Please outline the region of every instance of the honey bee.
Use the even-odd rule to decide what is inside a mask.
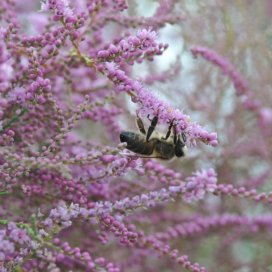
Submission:
[[[137,125],[140,133],[125,131],[121,132],[120,137],[120,142],[126,142],[127,144],[126,148],[131,151],[141,155],[144,155],[143,158],[157,158],[165,160],[171,160],[174,156],[179,157],[185,156],[186,152],[186,137],[185,133],[181,133],[179,136],[176,132],[176,125],[174,125],[174,121],[171,122],[165,137],[160,133],[154,131],[158,121],[158,116],[156,116],[151,120],[151,124],[148,129],[147,134],[143,122],[139,116],[136,117]],[[173,135],[170,134],[173,130]]]

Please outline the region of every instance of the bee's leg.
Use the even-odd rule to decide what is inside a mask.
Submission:
[[[158,116],[156,116],[151,120],[151,124],[148,129],[146,137],[146,141],[148,142],[157,124],[158,120]],[[148,117],[149,119],[149,116]]]
[[[172,121],[169,126],[167,133],[165,137],[162,137],[163,140],[166,140],[170,137],[172,128],[174,125],[173,126],[173,121]]]
[[[176,130],[176,128],[174,125],[174,143],[176,146],[178,138]]]
[[[185,144],[187,140],[187,138],[184,132],[181,133],[183,141]]]
[[[137,126],[139,130],[142,134],[146,135],[146,131],[142,120],[138,115],[137,113],[137,117],[136,120]]]
[[[148,159],[154,158],[155,159],[165,159],[162,157],[157,157],[145,156],[141,156],[137,155],[137,158]],[[128,154],[127,156],[129,156]],[[131,155],[130,154],[130,156],[131,156]]]

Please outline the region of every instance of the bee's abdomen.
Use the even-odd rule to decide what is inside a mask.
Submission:
[[[174,146],[164,141],[158,141],[155,146],[155,150],[161,158],[161,159],[165,159],[168,160],[174,157],[175,156],[174,147]]]
[[[132,132],[125,131],[120,133],[120,140],[121,142],[125,142],[127,143],[127,147],[126,148],[136,153],[144,155],[151,155],[153,152],[155,143],[154,140],[150,140],[149,142],[146,142],[144,137],[142,135]]]

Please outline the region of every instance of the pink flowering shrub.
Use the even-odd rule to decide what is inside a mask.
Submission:
[[[272,271],[270,244],[272,190],[271,182],[272,148],[272,95],[270,70],[271,62],[271,1],[220,1],[186,1],[164,0],[157,1],[93,0],[44,0],[40,2],[33,0],[0,0],[0,271],[106,271],[110,272],[163,271],[223,272],[236,271]],[[173,124],[177,135],[184,135],[188,156],[167,161],[151,158],[145,158],[126,149],[126,144],[119,142],[120,131],[138,131],[135,122],[136,116],[141,118],[147,129],[153,117],[159,118],[155,130],[166,136],[169,125]]]

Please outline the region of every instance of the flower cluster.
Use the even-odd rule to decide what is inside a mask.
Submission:
[[[73,12],[71,8],[70,9],[69,4],[67,0],[46,0],[41,2],[41,11],[49,11],[51,10],[55,12],[54,20],[61,20],[61,18],[65,18],[66,20],[71,22],[73,19]]]
[[[28,235],[27,231],[17,226],[14,222],[10,222],[7,224],[7,222],[0,222],[8,225],[0,231],[0,262],[7,262],[7,267],[11,268],[22,260],[23,258],[28,256],[30,252],[38,246],[34,242]],[[24,250],[20,249],[24,248]]]
[[[204,47],[203,47],[196,46],[191,48],[191,50],[192,54],[196,57],[199,55],[220,68],[222,70],[223,74],[227,75],[233,82],[233,83],[238,95],[241,95],[247,92],[249,89],[248,83],[243,77],[232,65],[228,60],[222,57],[218,54],[212,50]]]
[[[106,272],[161,271],[189,271],[194,272],[217,271],[268,271],[270,267],[269,236],[272,225],[271,209],[272,195],[270,183],[272,175],[271,166],[272,106],[269,43],[269,13],[252,0],[250,8],[241,0],[238,5],[224,1],[198,1],[193,5],[187,1],[168,0],[152,1],[116,0],[24,0],[0,0],[0,271],[48,271],[52,272],[71,271]],[[122,143],[124,134],[131,135],[130,144]],[[158,160],[169,154],[176,154],[172,160]],[[185,147],[188,151],[185,157],[177,157]]]
[[[148,29],[144,29],[139,31],[138,31],[135,37],[131,36],[128,37],[127,40],[122,40],[116,45],[110,44],[108,49],[104,50],[100,50],[97,54],[97,58],[98,58],[100,62],[110,61],[119,62],[125,60],[132,64],[135,59],[139,62],[142,62],[144,59],[153,60],[153,55],[160,55],[163,53],[163,49],[167,49],[167,45],[161,44],[157,45],[155,41],[156,37],[156,32]]]
[[[193,177],[189,177],[187,178],[186,191],[184,196],[184,200],[189,202],[198,200],[204,197],[205,192],[214,192],[216,188],[217,176],[217,175],[213,169],[207,169],[209,170],[204,170],[196,172]]]

